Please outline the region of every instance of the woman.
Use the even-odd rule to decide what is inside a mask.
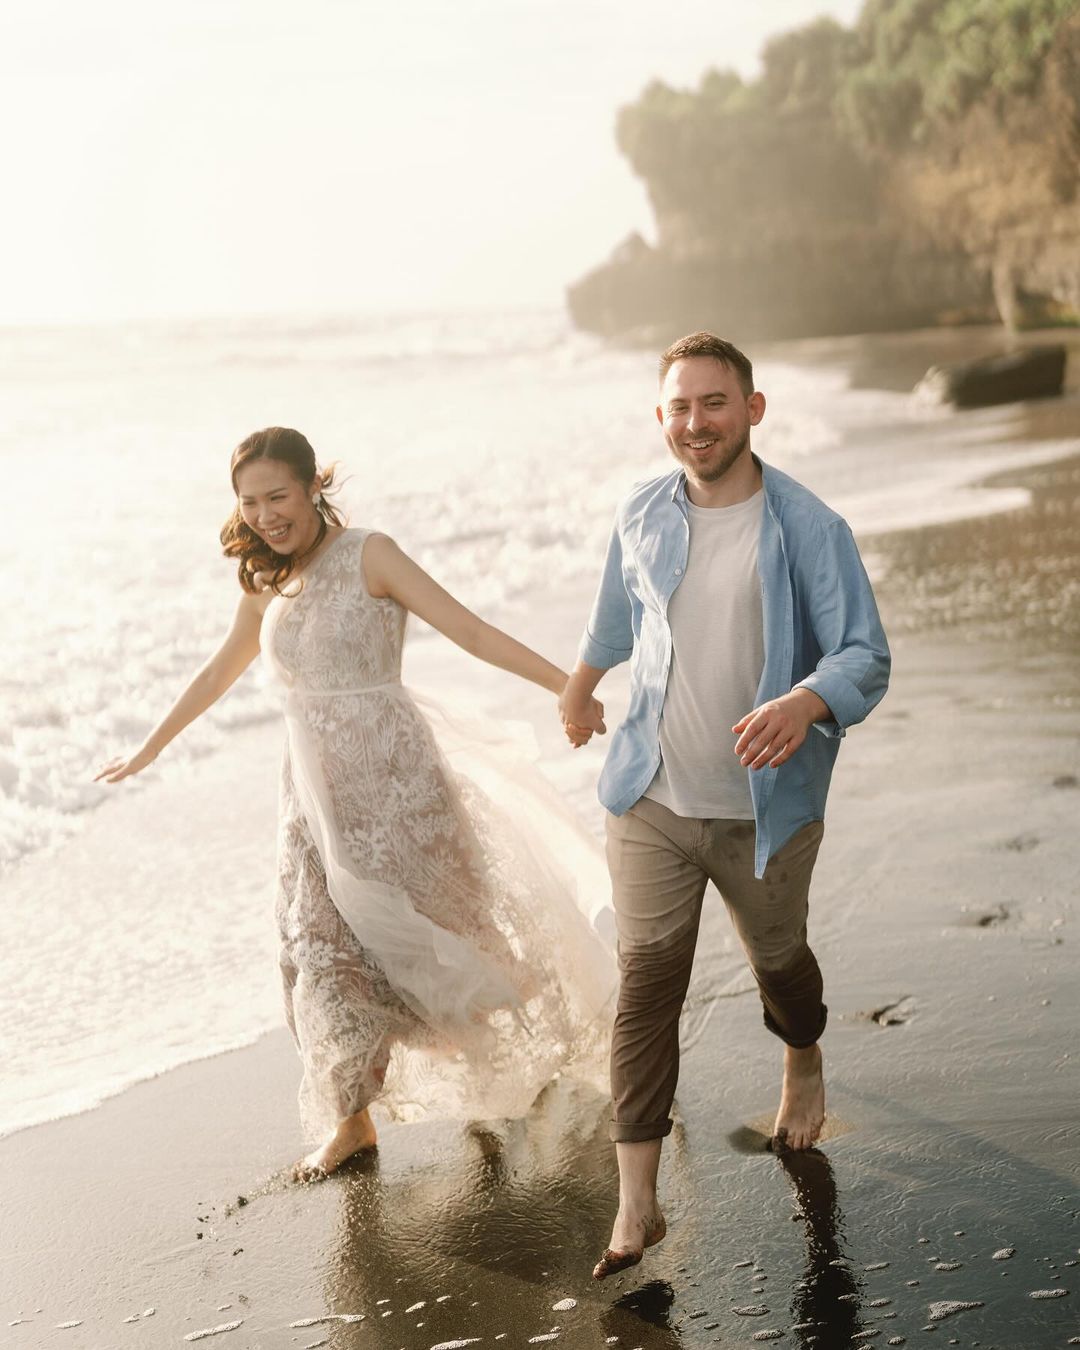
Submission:
[[[596,1045],[614,978],[610,955],[577,904],[574,878],[558,872],[551,851],[537,846],[536,827],[542,817],[554,818],[563,861],[580,841],[536,798],[537,783],[517,787],[496,806],[475,783],[452,769],[428,722],[399,681],[406,612],[412,611],[475,656],[559,694],[566,673],[465,609],[383,534],[346,528],[327,496],[333,472],[319,473],[312,447],[298,431],[274,427],[249,435],[232,454],[231,476],[238,503],[221,536],[226,555],[237,560],[241,593],[231,628],[222,644],[133,756],[112,760],[96,777],[114,784],[148,766],[172,739],[223,695],[259,653],[284,689],[288,737],[280,794],[278,916],[287,1017],[305,1067],[300,1094],[302,1124],[319,1145],[295,1167],[300,1180],[325,1176],[377,1138],[368,1108],[376,1101],[399,1120],[438,1114],[471,1119],[522,1114],[555,1070]],[[524,833],[508,818],[516,813],[531,820]]]

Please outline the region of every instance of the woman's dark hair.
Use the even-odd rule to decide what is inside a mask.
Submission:
[[[319,528],[315,541],[303,554],[283,555],[277,553],[243,520],[239,502],[219,534],[225,556],[238,559],[238,580],[245,591],[255,593],[255,573],[269,574],[271,589],[277,594],[298,566],[325,538],[328,523],[340,527],[346,522],[326,496],[333,486],[335,465],[322,471],[321,499],[316,508],[320,517]],[[310,488],[318,471],[314,451],[307,439],[299,431],[281,427],[270,427],[250,434],[233,451],[230,468],[233,490],[238,493],[237,480],[239,471],[248,464],[261,459],[273,460],[284,464],[303,487]]]

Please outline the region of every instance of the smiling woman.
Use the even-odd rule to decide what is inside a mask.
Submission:
[[[558,694],[568,678],[562,670],[466,609],[382,533],[346,527],[324,495],[333,475],[318,470],[313,447],[299,431],[272,426],[247,437],[233,453],[230,472],[238,504],[221,534],[225,553],[237,559],[241,596],[225,639],[134,754],[109,761],[97,777],[114,784],[145,769],[176,736],[218,701],[259,654],[283,696],[287,741],[280,791],[277,912],[286,1016],[304,1063],[300,1113],[307,1132],[320,1145],[295,1168],[298,1180],[320,1178],[377,1140],[368,1107],[375,1104],[402,1120],[429,1115],[471,1118],[523,1115],[556,1071],[598,1050],[606,1033],[605,1008],[614,985],[614,964],[589,917],[603,902],[565,862],[568,837],[586,865],[596,846],[524,775],[501,775],[495,790],[456,761],[400,682],[407,613],[415,613],[471,654]],[[591,731],[568,727],[571,741],[584,744]],[[602,727],[600,705],[591,704],[589,725]],[[519,813],[522,796],[529,801],[528,824]]]
[[[239,582],[246,592],[254,593],[265,584],[276,594],[293,573],[320,548],[327,536],[327,522],[337,530],[343,527],[343,519],[326,495],[333,487],[334,465],[319,471],[313,447],[301,433],[290,428],[270,427],[251,434],[232,452],[231,477],[238,504],[220,534],[226,556],[239,559]]]

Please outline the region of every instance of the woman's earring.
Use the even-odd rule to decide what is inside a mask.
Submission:
[[[312,499],[312,504],[317,510],[322,504],[323,499],[321,492],[315,495]]]

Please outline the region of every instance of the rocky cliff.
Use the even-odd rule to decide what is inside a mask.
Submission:
[[[647,185],[658,228],[655,247],[634,235],[617,247],[609,261],[569,288],[569,306],[578,326],[601,334],[657,341],[699,327],[712,327],[740,341],[998,320],[1014,327],[1080,322],[1080,0],[868,0],[854,30],[823,20],[771,42],[763,54],[763,74],[753,85],[714,71],[692,93],[654,84],[618,117],[618,144]]]

